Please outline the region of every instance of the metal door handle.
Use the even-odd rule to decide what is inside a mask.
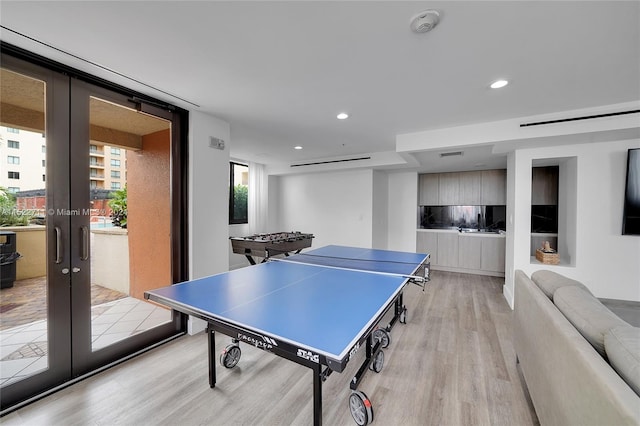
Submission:
[[[82,261],[86,261],[89,257],[89,231],[88,227],[84,226],[81,227],[82,237],[82,248],[81,259]]]
[[[56,226],[57,227],[54,227],[56,242],[56,248],[55,263],[58,264],[62,263],[63,259],[62,248],[62,232],[61,228]]]

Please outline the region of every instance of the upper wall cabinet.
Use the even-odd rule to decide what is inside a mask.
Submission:
[[[506,170],[473,171],[426,174],[419,175],[419,205],[426,206],[469,205],[506,205]]]
[[[481,199],[482,177],[481,172],[473,171],[468,172],[459,172],[459,205],[478,205],[482,204]]]
[[[419,205],[439,205],[439,174],[423,174],[419,176]]]
[[[482,188],[481,201],[481,205],[506,205],[506,169],[499,169],[497,170],[486,170],[481,172],[481,177],[482,181],[481,188]]]
[[[558,190],[559,166],[550,166],[548,167],[532,167],[532,205],[558,205]]]
[[[439,201],[438,205],[460,205],[460,196],[459,173],[441,173],[439,176]]]

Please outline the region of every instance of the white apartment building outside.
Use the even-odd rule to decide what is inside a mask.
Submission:
[[[0,126],[0,186],[7,188],[9,192],[15,193],[20,191],[40,189],[45,188],[46,162],[46,142],[43,134],[8,127]]]
[[[31,190],[44,189],[46,177],[46,141],[44,134],[15,128],[0,126],[0,187],[5,187],[12,193]],[[90,188],[114,190],[124,188],[126,181],[126,150],[96,142],[92,140],[89,147],[90,179]]]
[[[126,181],[126,150],[121,148],[103,144],[95,141],[91,141],[90,148],[90,189],[107,189],[116,190],[124,188]]]

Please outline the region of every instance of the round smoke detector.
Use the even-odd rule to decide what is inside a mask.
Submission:
[[[440,15],[438,11],[430,9],[425,11],[421,12],[413,17],[410,24],[411,30],[417,33],[423,33],[427,32],[431,30],[439,23],[440,19]]]

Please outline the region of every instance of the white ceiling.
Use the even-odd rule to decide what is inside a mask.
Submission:
[[[210,113],[230,123],[232,157],[269,164],[305,162],[337,156],[396,150],[395,137],[399,134],[640,100],[640,3],[636,1],[445,1],[237,2],[204,1],[156,2],[15,2],[3,0],[0,5],[1,39],[189,109]],[[442,22],[430,33],[416,35],[409,30],[410,17],[427,8],[439,10]],[[506,164],[504,154],[496,158],[488,148],[476,148],[457,160],[475,164]],[[488,84],[499,77],[507,77],[512,84],[500,90],[490,90]],[[423,152],[415,156],[425,169],[436,156]],[[352,116],[346,121],[337,120],[335,115],[344,110]],[[118,73],[107,72],[96,64]]]

